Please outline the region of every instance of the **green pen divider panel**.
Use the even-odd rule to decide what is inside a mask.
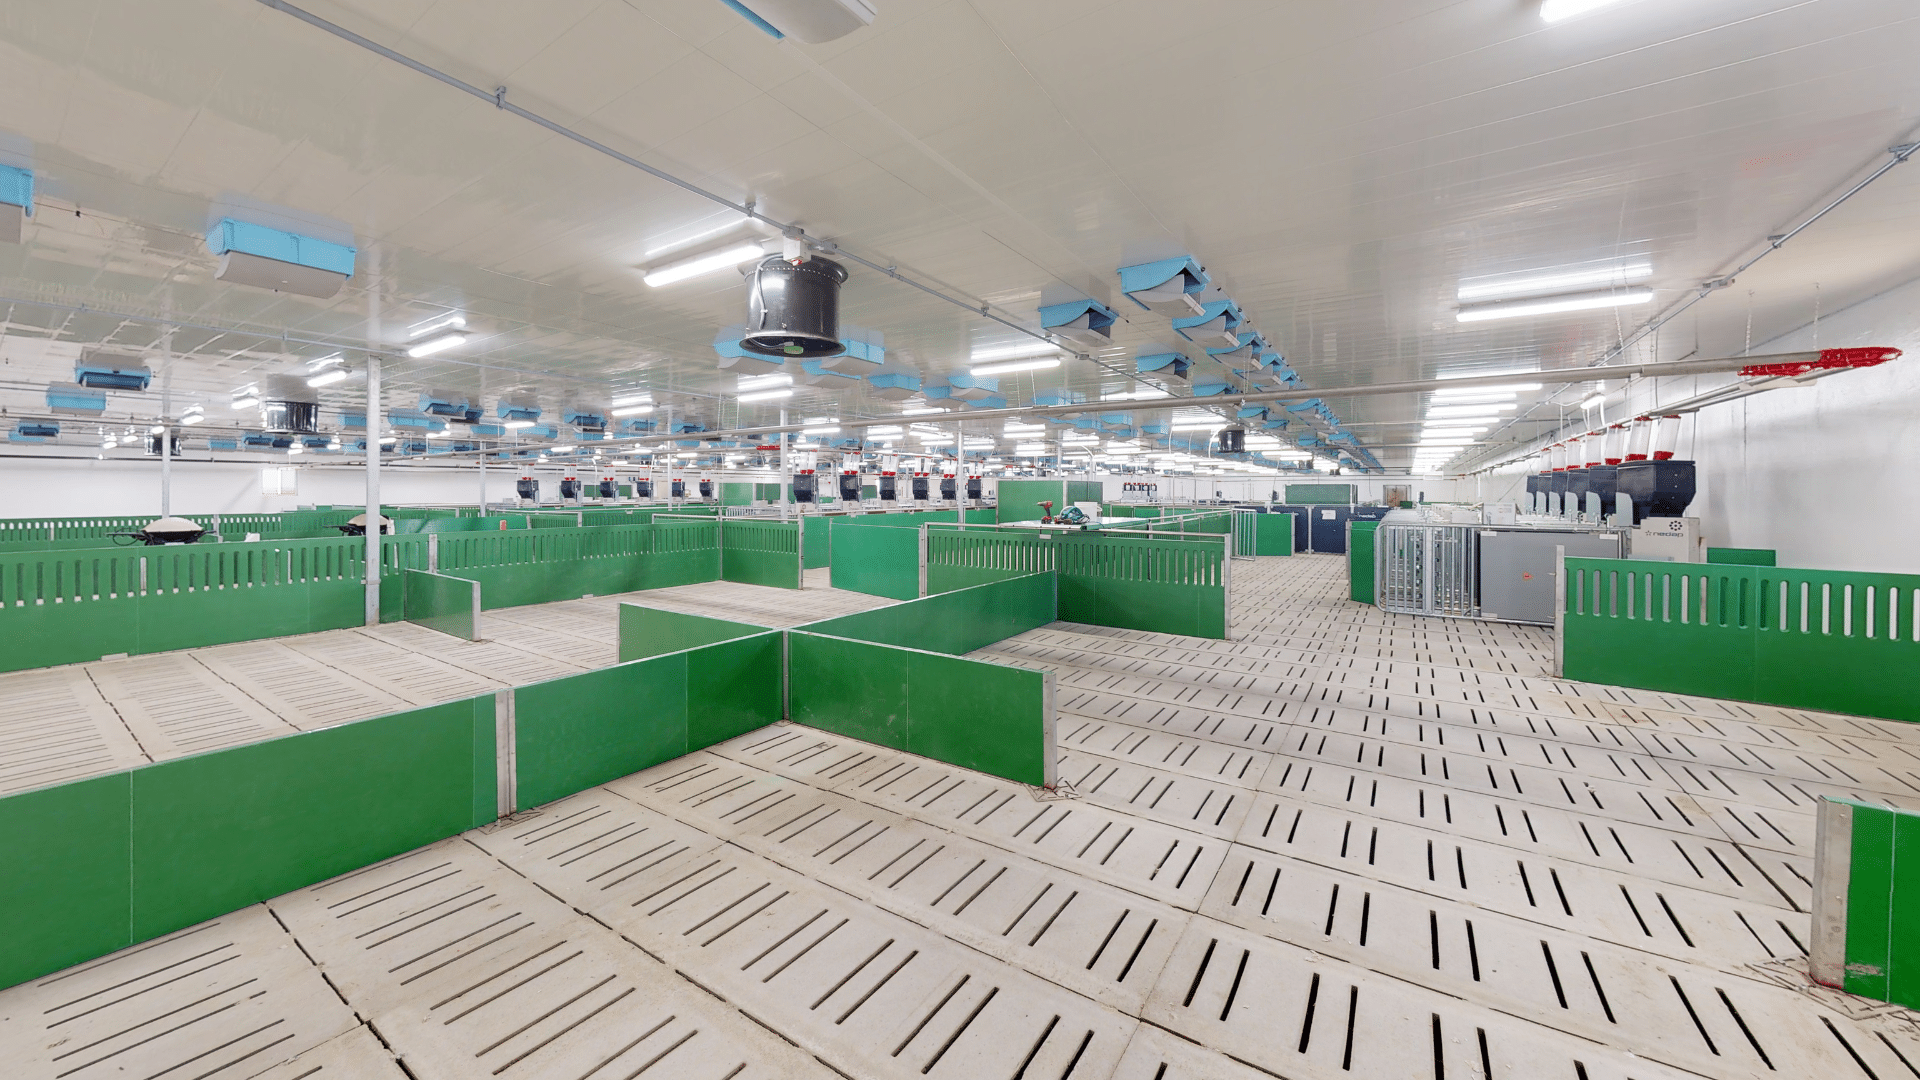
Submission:
[[[966,588],[801,626],[808,632],[957,655],[972,651],[1053,622],[1057,617],[1054,575],[1041,573]]]
[[[886,527],[864,522],[859,518],[834,519],[830,527],[830,539],[833,552],[830,575],[832,588],[903,600],[915,600],[919,594],[919,531],[917,527]]]
[[[822,515],[809,515],[802,518],[803,568],[808,569],[827,567],[830,563],[830,546],[829,529],[832,518]]]
[[[1920,576],[1713,564],[1654,563],[1619,560],[1569,559],[1562,635],[1563,673],[1566,678],[1907,721],[1920,721],[1920,697],[1910,689],[1920,672]]]
[[[495,696],[485,695],[131,770],[132,937],[142,941],[334,876],[493,821],[496,809]]]
[[[777,503],[780,498],[780,483],[755,483],[753,487],[754,493],[753,497],[755,501],[770,503]]]
[[[535,529],[578,528],[583,526],[583,511],[543,511],[530,513],[526,515],[530,527]]]
[[[1100,481],[1067,481],[1067,498],[1070,503],[1088,502],[1099,503],[1104,497],[1104,484]]]
[[[438,518],[425,521],[420,532],[441,534],[454,533],[492,532],[530,529],[526,514],[502,514],[504,515],[470,516],[451,518]]]
[[[1026,535],[1005,532],[973,533],[953,528],[934,527],[928,534],[927,592],[932,595],[984,582],[1051,570],[1058,574],[1058,618],[1067,621],[1221,639],[1226,636],[1226,552],[1224,543],[1205,533],[1183,540],[1075,531]]]
[[[1773,567],[1777,565],[1777,552],[1773,549],[1756,549],[1708,547],[1706,551],[1706,562],[1711,563]]]
[[[1052,674],[897,646],[797,630],[787,632],[789,663],[788,714],[796,722],[1034,786],[1053,785],[1056,758]]]
[[[1368,604],[1376,604],[1375,579],[1375,534],[1379,521],[1349,520],[1348,546],[1349,598],[1357,602]],[[1289,534],[1286,541],[1287,548],[1291,549],[1292,538]],[[1291,521],[1292,515],[1283,515]]]
[[[0,953],[0,987],[12,986],[131,945],[131,778],[127,771],[0,797],[0,916],[6,931]]]
[[[1563,676],[1571,679],[1742,700],[1755,700],[1755,623],[1757,619],[1757,577],[1754,568],[1571,558],[1566,560],[1565,613],[1562,623]]]
[[[1130,516],[1137,518],[1157,518],[1162,516],[1162,508],[1155,506],[1134,506]]]
[[[716,580],[720,566],[715,525],[701,521],[663,521],[650,524],[445,535],[439,540],[439,570],[482,583],[485,608],[492,609]]]
[[[618,612],[618,660],[623,663],[767,632],[770,628],[653,608],[637,604],[621,603]]]
[[[1112,504],[1107,504],[1102,507],[1102,517],[1134,517],[1134,507],[1123,504],[1118,505]]]
[[[1047,513],[1037,504],[1042,501],[1051,502],[1053,513],[1062,513],[1070,503],[1068,499],[1069,482],[1062,480],[1028,480],[1002,479],[997,482],[996,522],[1039,520]]]
[[[1754,631],[1754,693],[1746,700],[1832,712],[1920,722],[1920,594],[1920,575],[1810,570],[1755,566],[1742,568],[1755,579],[1759,605]]]
[[[479,613],[482,607],[482,587],[478,582],[442,574],[416,570],[403,570],[402,574],[405,620],[465,640],[479,640]]]
[[[544,804],[778,721],[781,717],[782,633],[770,631],[749,637],[627,663],[514,690],[517,809]]]
[[[970,508],[965,511],[966,515],[965,521],[969,524],[977,524],[990,525],[996,523],[997,513],[996,508]]]
[[[1290,556],[1294,554],[1294,514],[1259,513],[1250,516],[1255,528],[1254,547],[1255,556]]]
[[[720,486],[720,500],[722,505],[737,506],[751,505],[757,496],[755,490],[758,485],[748,482],[722,482]]]
[[[790,589],[801,588],[801,523],[796,521],[725,520],[719,524],[723,549],[721,567],[723,580]]]

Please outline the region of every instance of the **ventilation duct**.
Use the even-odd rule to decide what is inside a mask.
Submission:
[[[713,347],[719,358],[717,367],[743,377],[751,377],[782,373],[789,370],[780,358],[763,356],[745,350],[741,344],[745,331],[740,325],[721,330],[714,342]]]
[[[444,390],[430,390],[420,395],[419,409],[429,415],[446,417],[458,422],[470,424],[479,420],[485,411],[471,395]]]
[[[542,413],[535,397],[528,394],[516,394],[500,397],[496,407],[496,416],[503,421],[515,424],[530,424],[538,420]]]
[[[1182,354],[1170,352],[1138,356],[1136,360],[1136,371],[1141,374],[1156,373],[1174,378],[1187,379],[1192,362]]]
[[[849,326],[841,328],[841,343],[846,350],[840,355],[807,362],[810,366],[817,365],[831,371],[858,377],[865,376],[880,369],[884,363],[886,351],[883,332]]]
[[[956,373],[948,377],[947,397],[962,401],[979,401],[998,396],[998,379],[991,377],[980,377],[965,373]]]
[[[1086,347],[1102,347],[1110,342],[1113,324],[1118,317],[1115,311],[1090,298],[1067,303],[1043,306],[1039,310],[1042,329]]]
[[[873,23],[877,13],[865,0],[722,0],[741,14],[776,37],[789,37],[808,44],[819,44],[836,40]]]
[[[208,249],[222,258],[215,276],[217,280],[322,299],[334,297],[354,272],[356,248],[228,218],[219,220],[207,235]]]
[[[1270,347],[1266,340],[1256,331],[1236,333],[1236,345],[1219,348],[1206,348],[1206,354],[1223,362],[1233,361],[1254,360],[1268,351]]]
[[[103,390],[132,391],[145,391],[149,385],[153,374],[138,357],[96,352],[89,354],[75,365],[75,382],[84,387]]]
[[[15,443],[44,443],[60,434],[60,426],[54,423],[20,422],[9,432],[8,441]]]
[[[867,378],[874,396],[882,400],[891,401],[904,401],[921,392],[923,382],[917,377],[901,374],[875,374]]]
[[[1179,257],[1119,268],[1122,291],[1141,308],[1172,315],[1200,315],[1204,309],[1197,296],[1209,287],[1210,279],[1203,268],[1190,256]]]
[[[1220,341],[1231,347],[1238,347],[1239,331],[1245,320],[1244,315],[1232,299],[1220,299],[1203,305],[1201,311],[1194,316],[1172,319],[1172,328],[1190,341]]]
[[[33,215],[34,175],[30,170],[0,165],[0,205],[0,231],[0,240],[17,244],[21,241],[24,218]]]
[[[307,433],[320,431],[320,398],[305,381],[289,375],[272,375],[262,382],[260,388],[260,426],[269,431],[280,432]]]
[[[838,331],[838,303],[840,287],[847,279],[847,272],[840,264],[824,258],[813,257],[796,265],[779,256],[769,256],[749,273],[748,315],[745,333],[740,342],[741,349],[761,356],[811,358],[837,355],[846,351]]]
[[[93,390],[75,383],[55,383],[49,385],[46,391],[46,399],[49,410],[57,413],[98,416],[106,410],[106,395],[104,391]]]
[[[566,409],[563,420],[583,433],[602,434],[606,431],[607,419],[604,409],[582,406],[577,406]]]

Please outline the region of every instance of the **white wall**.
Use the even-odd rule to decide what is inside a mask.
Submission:
[[[1920,284],[1919,280],[1820,319],[1817,343],[1812,327],[1753,347],[1754,355],[1823,348],[1890,345],[1906,350],[1907,357],[1873,368],[1835,374],[1806,387],[1774,390],[1691,414],[1683,421],[1677,457],[1697,461],[1699,491],[1687,514],[1700,518],[1710,545],[1776,549],[1779,565],[1805,568],[1920,573],[1920,410]],[[1608,420],[1656,411],[1661,402],[1673,402],[1731,380],[1721,377],[1675,380],[1631,393],[1625,407],[1608,406]],[[1515,467],[1482,481],[1487,498],[1523,502],[1525,470]]]

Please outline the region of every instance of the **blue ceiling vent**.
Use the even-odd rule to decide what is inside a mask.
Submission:
[[[1003,395],[993,394],[988,396],[963,399],[963,404],[972,409],[1004,409],[1008,407],[1007,399]]]
[[[1110,430],[1131,430],[1133,419],[1131,413],[1102,413],[1098,415],[1098,422],[1104,427]]]
[[[951,398],[966,401],[972,401],[993,397],[998,394],[998,378],[974,376],[968,373],[954,373],[947,378]]]
[[[8,435],[9,442],[18,443],[45,443],[51,439],[57,438],[60,432],[60,427],[57,423],[35,422],[23,421],[15,425]]]
[[[0,209],[0,240],[18,244],[21,239],[24,218],[33,215],[34,175],[30,170],[8,166],[0,166],[0,204],[18,208],[17,211]]]
[[[445,417],[461,423],[473,423],[483,415],[484,409],[471,395],[443,390],[430,390],[420,394],[419,409],[429,415]]]
[[[1254,360],[1270,349],[1267,340],[1256,331],[1244,331],[1236,334],[1237,344],[1230,346],[1205,349],[1208,355],[1224,362]]]
[[[425,431],[444,431],[447,427],[445,422],[431,417],[417,410],[401,409],[390,409],[385,417],[385,421],[390,430],[404,428]]]
[[[1096,347],[1107,344],[1111,338],[1113,325],[1117,318],[1117,312],[1089,298],[1062,304],[1042,306],[1039,310],[1042,329],[1085,346]]]
[[[917,377],[902,374],[884,373],[867,376],[867,381],[872,388],[873,395],[886,401],[903,401],[922,391],[922,381]]]
[[[1221,382],[1211,382],[1193,385],[1193,397],[1202,397],[1219,396],[1230,392],[1233,388],[1229,383]]]
[[[860,376],[856,374],[848,374],[831,367],[829,361],[843,359],[843,356],[824,359],[810,359],[799,362],[803,372],[797,380],[803,385],[824,386],[834,389],[842,389],[852,387],[861,381]]]
[[[1156,373],[1175,378],[1187,379],[1192,362],[1182,354],[1169,352],[1145,355],[1136,358],[1136,371],[1141,374]]]
[[[1033,395],[1032,405],[1043,407],[1053,407],[1079,404],[1084,400],[1083,396],[1064,391],[1049,391]],[[1051,415],[1042,418],[1049,424],[1057,426],[1073,426],[1074,420],[1071,416]]]
[[[601,433],[606,430],[607,418],[603,410],[584,407],[571,407],[566,410],[563,418],[564,422],[584,433]]]
[[[802,362],[811,371],[824,370],[858,377],[866,376],[880,369],[885,361],[886,351],[883,332],[843,324],[840,329],[843,352],[837,355]]]
[[[713,347],[718,357],[718,367],[722,370],[745,376],[755,376],[779,373],[789,371],[782,358],[762,355],[746,351],[741,347],[741,341],[744,336],[744,327],[737,325],[722,329],[715,337]]]
[[[1255,405],[1243,405],[1238,409],[1237,418],[1243,421],[1254,420],[1265,422],[1269,415],[1268,407]]]
[[[683,420],[674,423],[669,430],[674,434],[687,434],[703,432],[706,430],[705,426],[698,422]]]
[[[1269,418],[1261,425],[1263,430],[1277,431],[1286,429],[1289,424],[1289,419],[1282,417],[1280,418]]]
[[[333,297],[354,273],[357,252],[354,247],[224,217],[207,233],[207,244],[211,253],[222,256],[215,279],[277,291],[324,299]]]
[[[502,397],[496,404],[496,417],[503,421],[530,423],[539,419],[543,412],[531,397],[523,396]]]
[[[1192,256],[1179,257],[1118,268],[1122,290],[1131,300],[1144,309],[1172,315],[1198,315],[1203,311],[1198,295],[1210,286],[1210,277]]]
[[[94,351],[75,364],[75,382],[82,386],[94,389],[124,391],[145,391],[153,378],[151,371],[136,357]]]
[[[1215,341],[1237,346],[1239,332],[1246,318],[1233,299],[1223,299],[1203,305],[1201,313],[1189,317],[1174,318],[1171,323],[1174,330],[1190,341]]]
[[[237,450],[239,445],[236,440],[228,439],[213,438],[208,440],[209,449],[215,451],[230,451]]]
[[[96,416],[104,412],[106,405],[106,395],[104,391],[91,389],[74,383],[52,383],[46,389],[46,399],[49,410],[60,413]]]
[[[1164,420],[1151,423],[1142,424],[1139,429],[1141,435],[1151,437],[1163,437],[1169,434],[1169,426]]]
[[[636,435],[650,432],[654,426],[654,421],[642,418],[630,418],[619,421],[615,428],[615,435]]]

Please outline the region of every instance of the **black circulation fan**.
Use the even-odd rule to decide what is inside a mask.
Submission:
[[[847,279],[847,270],[832,260],[817,257],[795,264],[778,255],[766,258],[748,274],[748,315],[741,344],[743,350],[761,355],[804,359],[837,355],[846,350],[838,334],[838,300],[840,287]]]

